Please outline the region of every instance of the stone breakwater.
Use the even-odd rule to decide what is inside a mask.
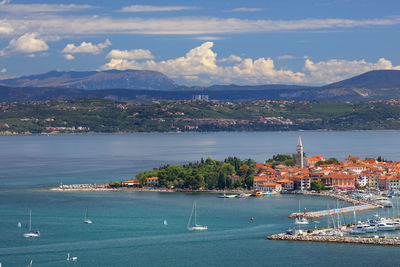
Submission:
[[[400,239],[390,238],[383,238],[363,237],[341,236],[327,236],[305,235],[291,235],[280,233],[282,234],[278,234],[272,235],[267,237],[268,240],[274,240],[297,241],[314,242],[337,243],[347,243],[356,244],[377,245],[400,246]]]

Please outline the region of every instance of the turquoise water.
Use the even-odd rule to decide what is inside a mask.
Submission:
[[[108,135],[11,136],[0,136],[0,241],[0,262],[5,266],[26,266],[32,258],[34,266],[169,266],[249,266],[253,265],[270,266],[321,266],[355,265],[366,266],[394,266],[400,259],[400,248],[355,245],[268,241],[265,236],[286,230],[293,222],[286,217],[292,212],[298,210],[299,202],[310,211],[336,207],[337,203],[333,199],[304,196],[282,195],[262,198],[234,199],[218,199],[215,194],[168,193],[146,192],[51,192],[37,190],[41,187],[57,185],[61,181],[67,184],[104,182],[123,177],[133,177],[137,172],[164,164],[182,163],[209,156],[220,159],[230,155],[255,158],[259,161],[279,152],[293,153],[299,132],[273,133],[262,133],[156,134]],[[342,159],[349,154],[364,157],[381,155],[389,159],[400,160],[400,132],[301,132],[306,154],[321,154]],[[194,199],[198,202],[198,223],[208,225],[209,230],[204,232],[188,232],[186,228]],[[33,214],[33,228],[41,231],[41,238],[27,240],[22,236],[29,218],[29,208]],[[86,207],[89,207],[89,216],[93,221],[93,225],[82,224]],[[357,213],[358,220],[370,217],[375,211]],[[378,210],[383,215],[392,215],[398,209]],[[65,260],[68,252],[79,260],[72,263]],[[353,221],[353,215],[349,214],[340,219],[346,223]],[[327,219],[320,219],[319,226],[327,225]],[[16,226],[20,220],[23,224],[21,229]],[[168,226],[163,225],[164,220],[168,220]],[[252,223],[250,217],[256,218]]]

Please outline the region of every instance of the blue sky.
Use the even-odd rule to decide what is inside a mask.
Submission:
[[[350,0],[329,0],[211,1],[206,0],[198,1],[122,1],[116,0],[44,1],[0,0],[0,79],[57,70],[70,71],[121,69],[149,69],[163,72],[180,84],[193,85],[228,84],[262,84],[275,83],[298,84],[323,84],[333,82],[375,69],[400,69],[400,56],[398,52],[400,45],[400,1]]]

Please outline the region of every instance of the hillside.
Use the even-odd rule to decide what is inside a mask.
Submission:
[[[0,80],[0,85],[12,87],[41,87],[70,88],[90,90],[99,89],[116,89],[120,88],[125,89],[165,90],[173,88],[177,86],[177,84],[162,73],[154,71],[140,70],[128,70],[124,71],[112,70],[107,71],[98,71],[76,72],[75,71],[65,72],[52,71],[44,74],[26,76],[17,78]]]
[[[77,100],[61,101],[47,101],[24,103],[0,103],[0,133],[7,134],[20,133],[85,132],[148,132],[191,131],[268,131],[277,130],[281,131],[294,130],[357,130],[400,129],[400,101],[373,102],[359,103],[313,103],[301,101],[281,101],[261,100],[249,102],[235,102],[179,101],[139,103],[123,102],[94,98],[86,98]]]

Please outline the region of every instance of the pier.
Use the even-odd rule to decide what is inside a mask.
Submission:
[[[353,198],[346,195],[335,194],[331,193],[313,193],[302,193],[305,195],[322,196],[334,198],[339,200],[353,204],[354,206],[333,209],[321,210],[323,211],[303,212],[305,213],[296,212],[289,215],[289,218],[295,218],[301,216],[309,219],[313,219],[340,214],[363,211],[372,209],[383,208],[383,206],[375,203],[370,203]]]
[[[332,215],[348,213],[356,211],[356,212],[379,208],[384,208],[381,206],[370,204],[364,204],[366,205],[355,206],[351,206],[342,208],[332,209],[319,211],[300,213],[296,212],[289,215],[289,218],[295,218],[301,216],[311,219],[314,219],[327,216],[332,216]]]

